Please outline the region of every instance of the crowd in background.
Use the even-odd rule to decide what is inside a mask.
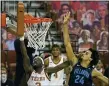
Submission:
[[[77,1],[79,2],[73,2],[69,1],[65,2],[55,1],[56,2],[51,2],[52,4],[53,12],[57,13],[58,15],[58,19],[56,20],[60,25],[61,23],[62,17],[64,14],[65,13],[69,11],[71,12],[71,17],[69,21],[69,33],[74,34],[79,36],[78,42],[79,46],[79,51],[82,51],[87,49],[91,47],[96,44],[97,48],[97,50],[102,51],[108,51],[108,39],[109,35],[108,30],[108,18],[109,20],[107,5],[108,7],[108,3],[106,2],[97,2],[93,1],[87,2]]]

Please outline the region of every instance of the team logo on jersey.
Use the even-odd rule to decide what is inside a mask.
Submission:
[[[74,74],[75,74],[79,75],[77,74],[85,76],[87,78],[89,78],[89,74],[88,71],[87,71],[83,69],[75,69]]]
[[[81,83],[83,86],[85,78],[89,78],[89,74],[87,70],[86,72],[86,70],[77,68],[76,70],[75,68],[74,74],[76,75],[75,78],[75,83]]]
[[[35,81],[44,81],[45,79],[45,77],[37,77],[31,76],[32,80]]]

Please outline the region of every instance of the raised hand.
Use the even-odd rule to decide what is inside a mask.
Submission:
[[[66,12],[68,13],[64,14],[63,19],[63,24],[67,24],[70,18],[70,12]]]

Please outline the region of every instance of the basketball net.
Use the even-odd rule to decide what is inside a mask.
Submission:
[[[31,15],[28,16],[27,14],[27,18],[24,19],[26,19],[25,22],[25,31],[26,29],[25,36],[26,36],[28,40],[28,44],[27,47],[30,47],[35,49],[35,51],[34,55],[38,55],[38,51],[39,49],[43,49],[45,46],[45,40],[46,36],[51,24],[52,24],[52,19],[48,18],[35,18],[31,17]],[[18,30],[15,28],[17,28],[16,21],[13,25],[11,21],[11,20],[7,18],[6,21],[7,27],[11,27],[12,28],[16,31]]]
[[[25,35],[26,35],[28,39],[28,43],[27,47],[30,47],[35,49],[35,51],[34,55],[37,55],[38,53],[38,49],[43,49],[45,46],[45,40],[46,36],[51,24],[53,23],[51,22],[42,22],[38,23],[34,23],[28,27],[27,26],[26,31]]]

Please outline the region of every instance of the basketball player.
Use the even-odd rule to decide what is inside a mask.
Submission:
[[[54,44],[51,49],[51,51],[52,55],[47,58],[46,58],[44,62],[45,62],[45,67],[55,67],[60,64],[61,64],[66,61],[66,59],[67,57],[61,54],[61,50],[59,45],[55,44]],[[61,70],[56,73],[52,73],[50,77],[50,81],[49,86],[64,86],[62,85],[67,83],[63,83],[66,81],[66,72],[67,74],[68,75],[67,71],[66,70],[66,68],[64,72],[64,70],[65,69]]]
[[[63,22],[63,32],[64,42],[67,54],[68,59],[71,61],[72,61],[72,66],[73,68],[70,74],[69,85],[70,86],[92,86],[92,77],[95,77],[99,79],[105,83],[109,85],[109,79],[107,77],[103,76],[103,74],[93,68],[93,66],[94,66],[98,63],[99,57],[98,52],[95,50],[91,49],[84,51],[81,55],[80,59],[78,59],[75,55],[73,50],[71,46],[70,40],[68,32],[68,21],[70,16],[70,12],[69,12],[65,14],[63,18],[64,19]]]
[[[42,58],[40,57],[35,57],[33,60],[33,65],[30,64],[30,61],[28,56],[27,53],[24,42],[24,37],[22,37],[20,38],[21,44],[21,48],[23,56],[23,61],[24,67],[26,74],[26,78],[28,86],[50,86],[49,83],[48,73],[51,74],[49,73],[54,73],[59,71],[63,69],[63,68],[68,66],[69,64],[70,66],[70,62],[68,61],[64,62],[64,63],[57,66],[53,68],[44,68],[44,63]]]

